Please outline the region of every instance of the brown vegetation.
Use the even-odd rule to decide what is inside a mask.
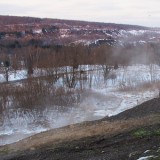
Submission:
[[[80,90],[84,89],[84,84],[87,79],[89,83],[90,88],[92,84],[92,74],[80,68],[83,65],[88,65],[86,64],[94,65],[98,64],[98,65],[102,66],[103,75],[105,81],[109,78],[114,80],[117,76],[109,73],[112,69],[116,69],[120,66],[124,66],[137,63],[150,64],[151,75],[154,70],[154,66],[151,64],[159,64],[159,52],[157,51],[160,47],[158,44],[147,44],[140,46],[131,46],[121,47],[117,48],[112,46],[106,45],[102,45],[95,47],[84,46],[82,45],[65,46],[57,48],[57,47],[42,48],[37,46],[32,46],[12,49],[10,54],[9,50],[3,49],[0,50],[0,61],[3,62],[0,67],[0,71],[4,76],[7,83],[9,80],[9,73],[13,72],[16,74],[17,70],[21,70],[23,69],[27,70],[28,78],[19,87],[14,84],[1,84],[0,92],[2,108],[6,108],[6,104],[9,104],[12,98],[13,105],[18,107],[39,106],[46,104],[51,105],[71,105],[70,100],[68,100],[66,94],[72,102],[77,103],[76,98],[74,99],[72,95],[75,95],[71,92],[71,88],[76,88],[77,84],[80,83]],[[63,96],[58,96],[65,99],[67,100],[58,99],[58,103],[56,97],[57,93],[57,89],[55,89],[54,85],[60,77],[63,81],[63,86],[66,86],[68,88],[60,89]],[[121,89],[126,90],[126,87],[121,86]],[[6,67],[6,61],[8,65]]]

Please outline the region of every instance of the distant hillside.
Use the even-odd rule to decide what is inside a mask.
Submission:
[[[34,23],[38,23],[42,22],[42,19],[38,18],[26,17],[10,16],[0,16],[0,25],[6,25],[19,24]]]
[[[123,45],[126,43],[131,43],[135,44],[136,43],[155,42],[159,41],[160,37],[160,30],[158,29],[150,28],[141,26],[120,24],[108,23],[91,22],[83,21],[67,20],[53,19],[43,18],[45,19],[28,17],[4,16],[0,16],[0,46],[5,47],[9,43],[14,45],[15,41],[22,46],[27,42],[33,41],[38,41],[37,44],[41,46],[60,45],[80,44],[89,45],[96,45],[105,44],[114,45],[118,44],[119,45]]]
[[[90,25],[96,27],[109,27],[119,29],[148,29],[150,28],[142,26],[134,25],[119,24],[111,23],[107,23],[93,22],[81,21],[69,20],[53,19],[46,18],[40,19],[42,18],[26,17],[10,16],[0,16],[0,25],[7,25],[20,24],[39,23],[43,24],[60,23],[65,23],[69,25],[77,25],[81,26]]]

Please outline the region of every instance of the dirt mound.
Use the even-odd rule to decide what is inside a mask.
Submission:
[[[104,120],[114,121],[115,120],[125,120],[133,118],[139,118],[154,114],[159,114],[160,112],[160,98],[156,98],[151,100],[150,100],[139,105],[131,109],[125,111],[119,114],[108,118],[109,117],[104,118]]]
[[[107,160],[136,160],[141,157],[153,156],[152,159],[157,158],[157,156],[160,160],[160,109],[159,107],[160,103],[160,99],[153,99],[125,112],[119,114],[119,115],[97,121],[91,122],[86,122],[79,124],[71,125],[66,127],[45,132],[36,135],[23,140],[16,143],[0,147],[0,159],[3,160],[56,160],[60,159],[69,160],[98,160],[102,159]]]

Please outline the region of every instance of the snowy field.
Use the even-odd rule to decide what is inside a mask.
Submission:
[[[2,145],[15,142],[19,140],[34,134],[54,128],[58,128],[64,126],[85,121],[90,121],[100,119],[106,116],[110,116],[115,115],[121,112],[131,108],[143,102],[158,96],[159,91],[157,85],[156,85],[160,79],[160,67],[156,65],[146,66],[142,65],[122,67],[110,73],[116,75],[116,77],[104,80],[102,71],[99,71],[99,66],[96,66],[98,69],[92,72],[92,84],[90,88],[87,82],[85,85],[86,90],[83,94],[81,103],[76,108],[74,107],[69,108],[67,111],[62,111],[54,110],[46,108],[42,113],[37,113],[36,111],[30,112],[24,112],[20,110],[10,110],[10,116],[5,118],[4,123],[0,127],[0,145]],[[10,73],[9,81],[12,81],[21,79],[26,78],[26,71],[20,71],[16,73]],[[82,66],[89,69],[93,69],[93,66]],[[57,81],[57,85],[61,85],[61,80]],[[148,87],[144,87],[147,83],[152,83]],[[4,75],[0,75],[2,81],[4,81],[3,76]]]

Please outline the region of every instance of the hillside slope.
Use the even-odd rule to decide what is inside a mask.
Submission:
[[[92,22],[82,21],[66,20],[54,19],[50,19],[44,18],[46,19],[27,17],[5,16],[0,16],[0,47],[6,47],[6,43],[13,44],[9,46],[23,46],[34,44],[41,46],[60,45],[81,44],[90,45],[111,44],[109,45],[118,44],[123,44],[128,42],[133,43],[137,42],[141,43],[148,42],[158,42],[160,35],[160,29],[156,28],[150,28],[142,26],[130,25],[121,24],[107,23]]]
[[[98,121],[90,122],[85,122],[80,124],[72,125],[66,127],[45,132],[36,135],[23,140],[16,143],[0,147],[0,160],[54,160],[63,159],[70,160],[74,159],[78,160],[87,159],[97,160],[101,159],[118,160],[135,160],[141,157],[152,157],[152,159],[160,159],[160,109],[159,105],[160,103],[160,99],[157,98],[144,103],[140,105],[133,109],[131,109],[111,118],[106,118]]]

